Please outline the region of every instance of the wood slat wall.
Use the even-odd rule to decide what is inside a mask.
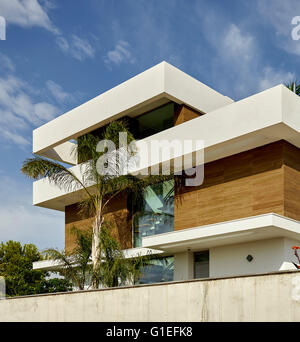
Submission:
[[[300,153],[299,149],[284,141],[280,141],[210,163],[205,165],[204,183],[199,187],[191,188],[185,188],[182,192],[177,194],[175,200],[175,230],[179,230],[204,225],[242,218],[271,212],[276,213],[300,220]]]
[[[131,217],[129,212],[127,208],[127,198],[126,193],[122,193],[121,195],[112,200],[111,204],[106,211],[105,216],[108,221],[112,223],[112,235],[120,242],[122,249],[132,248],[132,230]],[[92,218],[86,213],[80,212],[78,205],[74,204],[66,207],[65,212],[65,246],[66,250],[71,251],[75,246],[75,240],[74,235],[71,231],[73,226],[79,229],[89,229],[92,225]]]

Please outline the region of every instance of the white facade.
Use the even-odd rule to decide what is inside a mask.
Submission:
[[[210,277],[224,277],[238,275],[253,274],[268,273],[277,270],[287,269],[285,264],[294,259],[293,251],[290,246],[299,245],[299,240],[292,240],[284,238],[273,238],[275,239],[260,240],[241,244],[218,247],[210,249]],[[250,262],[245,258],[250,254],[254,259]],[[289,269],[295,269],[295,267],[291,264]]]

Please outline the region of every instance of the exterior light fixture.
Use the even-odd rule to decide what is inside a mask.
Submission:
[[[255,258],[251,255],[248,255],[246,258],[248,262],[250,262]]]

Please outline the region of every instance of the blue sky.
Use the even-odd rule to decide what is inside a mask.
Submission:
[[[24,178],[19,171],[23,160],[31,155],[33,129],[154,65],[165,60],[220,92],[237,100],[278,84],[300,77],[300,42],[291,39],[291,19],[300,14],[300,2],[296,0],[213,0],[9,0],[0,0],[0,15],[7,20],[7,39],[0,44],[0,241],[15,240],[34,243],[41,249],[49,247],[64,248],[64,214],[32,206],[32,190],[31,181]]]

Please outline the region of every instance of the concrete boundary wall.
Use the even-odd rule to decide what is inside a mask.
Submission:
[[[0,301],[0,321],[103,321],[119,322],[124,321],[211,321],[300,321],[300,273],[296,272],[284,272],[217,279],[211,279],[148,285],[132,287],[92,291],[86,291],[63,294],[44,295],[13,298]]]

